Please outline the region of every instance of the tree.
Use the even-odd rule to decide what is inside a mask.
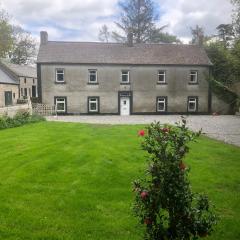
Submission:
[[[105,25],[103,25],[99,31],[99,40],[102,42],[109,42],[110,37],[110,33],[107,26]]]
[[[146,225],[144,240],[185,240],[196,239],[210,235],[216,222],[216,217],[212,210],[207,196],[203,194],[197,194],[192,192],[188,177],[189,169],[183,161],[184,158],[189,149],[188,143],[195,140],[201,133],[192,133],[186,126],[186,120],[182,117],[182,122],[174,127],[167,125],[161,125],[159,122],[151,124],[147,129],[147,133],[142,142],[142,148],[148,152],[148,165],[143,178],[134,182],[134,189],[136,196],[134,204],[134,213],[138,216],[140,223]],[[138,134],[143,137],[145,133],[142,129]]]
[[[12,62],[16,64],[23,64],[32,63],[36,54],[36,44],[34,40],[31,36],[30,33],[27,32],[20,27],[18,26],[14,26],[14,32],[13,30],[14,38],[14,42],[12,50],[9,55]]]
[[[240,0],[231,0],[231,1],[235,8],[233,11],[233,17],[232,15],[233,21],[233,26],[235,33],[235,35],[239,40],[240,36]]]
[[[225,47],[229,47],[230,45],[230,41],[234,39],[234,34],[233,25],[231,24],[219,24],[221,25],[217,26],[218,36],[218,38],[219,36],[221,43],[222,41],[225,46]]]
[[[7,14],[4,10],[0,10],[0,57],[5,58],[8,54],[9,52],[12,48],[13,44],[13,40],[14,40],[12,35],[13,31],[12,27],[9,23],[9,18]]]
[[[131,33],[133,34],[133,41],[136,43],[155,43],[164,42],[168,43],[173,42],[180,42],[176,36],[171,35],[167,33],[163,33],[162,30],[164,29],[169,25],[165,25],[159,28],[157,28],[155,24],[155,20],[157,20],[157,14],[155,13],[154,2],[151,0],[126,0],[119,3],[120,7],[122,10],[120,21],[116,23],[117,27],[124,33],[121,34],[116,31],[112,32],[112,37],[115,41],[120,42],[126,42],[128,34]]]
[[[154,43],[161,43],[159,42],[168,43],[181,43],[181,41],[176,37],[178,36],[172,35],[166,32],[164,33],[161,28],[157,28],[152,30],[149,42]]]
[[[121,22],[116,22],[116,25],[125,33],[125,37],[130,31],[133,35],[133,38],[134,42],[139,43],[145,42],[149,40],[150,33],[154,26],[154,21],[157,17],[154,10],[154,5],[152,0],[127,0],[119,3],[120,7],[122,10],[120,21]],[[117,39],[124,37],[115,32],[114,33],[113,37],[117,35]]]
[[[203,28],[197,25],[196,26],[195,28],[191,28],[192,36],[192,44],[203,45],[204,39],[204,32]]]
[[[6,58],[6,57],[10,58],[11,62],[18,64],[26,64],[32,62],[33,62],[34,58],[36,55],[36,44],[30,34],[20,27],[18,26],[11,25],[9,20],[10,20],[8,15],[4,9],[0,10],[0,57]]]

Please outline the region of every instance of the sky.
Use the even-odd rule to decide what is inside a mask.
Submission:
[[[21,26],[32,34],[37,39],[39,39],[39,32],[43,30],[47,31],[49,36],[49,40],[74,41],[98,41],[98,35],[100,27],[104,24],[108,26],[110,30],[117,30],[114,21],[117,21],[120,10],[118,6],[118,0],[0,0],[0,8],[4,8],[9,14],[13,23]],[[204,28],[206,34],[211,35],[216,33],[216,27],[222,23],[231,23],[232,6],[229,0],[154,0],[156,4],[156,10],[159,14],[159,18],[156,22],[157,26],[169,25],[166,31],[179,37],[183,42],[187,43],[191,38],[190,28],[198,25]]]

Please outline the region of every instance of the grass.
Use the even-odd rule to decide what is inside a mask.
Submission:
[[[15,240],[82,240],[104,240],[108,239],[125,240],[141,240],[142,231],[131,211],[131,205],[133,198],[131,182],[143,173],[145,162],[145,154],[140,148],[140,139],[135,135],[140,126],[106,126],[69,123],[60,123],[43,122],[6,130],[0,131],[0,144],[1,148],[0,161],[0,239]],[[187,157],[186,162],[191,168],[191,179],[194,190],[207,193],[214,204],[220,217],[220,221],[214,234],[207,239],[224,240],[235,240],[240,239],[240,173],[240,148],[229,145],[203,137],[196,143],[191,144],[191,151]]]

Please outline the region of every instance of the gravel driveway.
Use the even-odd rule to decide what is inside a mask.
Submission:
[[[224,115],[220,116],[200,115],[195,116],[187,116],[187,121],[189,128],[195,131],[202,129],[204,134],[210,137],[235,145],[240,146],[240,116]],[[173,124],[181,119],[180,115],[173,115],[149,116],[135,115],[133,116],[69,116],[47,117],[48,122],[49,121],[74,122],[86,123],[101,124],[145,124],[150,123],[154,121],[159,121],[162,123],[168,123]]]

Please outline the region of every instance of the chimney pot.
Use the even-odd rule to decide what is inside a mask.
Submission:
[[[48,40],[48,33],[45,31],[41,31],[40,34],[40,44],[47,44]]]

